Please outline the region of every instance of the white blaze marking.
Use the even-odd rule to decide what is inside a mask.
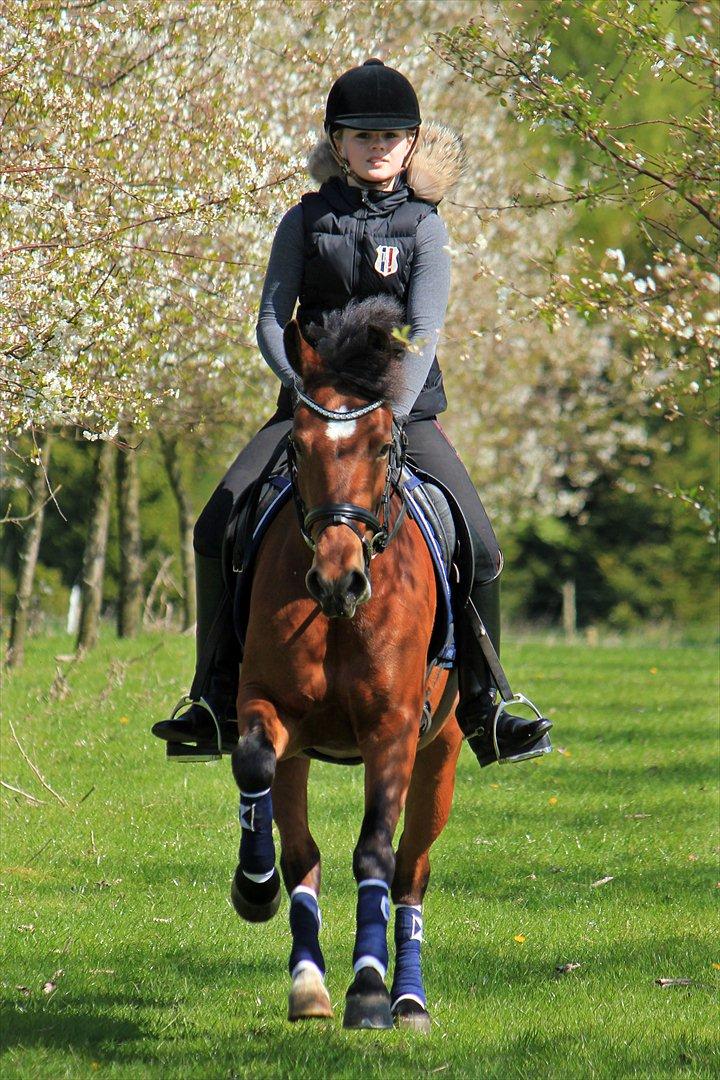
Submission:
[[[355,432],[357,423],[356,419],[346,421],[330,421],[326,426],[326,435],[330,440],[335,441],[352,436]],[[342,406],[337,412],[344,412],[349,411],[347,406]]]

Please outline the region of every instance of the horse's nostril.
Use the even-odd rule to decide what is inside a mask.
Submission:
[[[347,593],[355,597],[358,603],[365,602],[370,596],[370,583],[368,577],[360,571],[354,569],[349,576],[349,581],[346,589]]]
[[[323,580],[317,568],[311,567],[306,576],[306,586],[310,594],[316,601],[321,602],[325,595],[326,591],[323,587]]]
[[[349,571],[338,580],[328,581],[316,567],[311,567],[306,576],[306,585],[309,593],[328,617],[353,617],[357,605],[367,602],[371,595],[370,582],[367,575],[357,570]]]

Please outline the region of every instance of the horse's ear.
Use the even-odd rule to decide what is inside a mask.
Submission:
[[[303,337],[297,321],[293,319],[286,325],[283,335],[284,347],[287,359],[297,375],[304,380],[320,363],[320,356]]]

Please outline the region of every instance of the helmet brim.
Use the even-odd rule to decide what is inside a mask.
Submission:
[[[360,130],[372,130],[383,131],[395,129],[406,130],[418,128],[421,122],[417,117],[412,118],[407,116],[380,116],[364,115],[362,116],[336,116],[328,127],[345,127]]]

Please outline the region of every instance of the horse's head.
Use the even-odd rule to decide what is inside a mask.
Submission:
[[[296,503],[304,536],[315,556],[305,580],[309,591],[327,617],[353,617],[357,607],[371,597],[369,560],[383,548],[388,538],[392,472],[399,464],[399,435],[388,400],[395,366],[404,352],[404,346],[390,331],[402,322],[402,311],[396,302],[382,297],[353,303],[327,317],[324,328],[311,328],[318,348],[305,341],[295,320],[286,327],[284,339],[287,358],[303,384],[295,408],[290,454]]]

